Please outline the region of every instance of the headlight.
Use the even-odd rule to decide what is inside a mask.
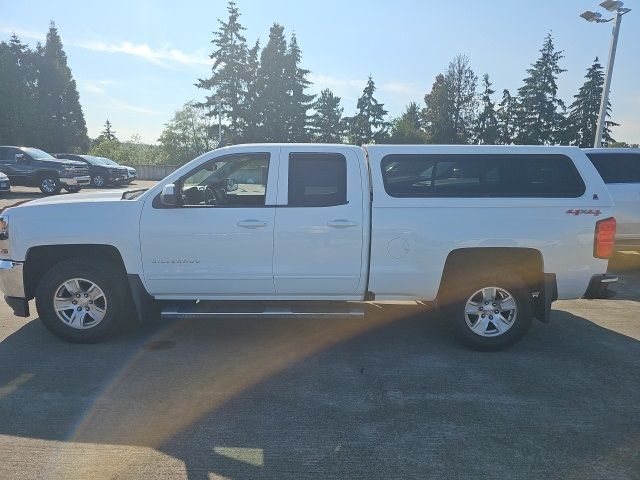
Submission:
[[[2,214],[4,215],[0,215],[0,255],[9,255],[9,218],[7,214]]]

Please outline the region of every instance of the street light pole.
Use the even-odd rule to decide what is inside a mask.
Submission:
[[[621,11],[617,11],[613,28],[609,52],[607,69],[604,82],[600,108],[599,112],[594,145],[596,148],[601,147],[606,120],[609,93],[618,39],[621,21],[623,13]]]
[[[222,104],[221,100],[218,96],[217,102],[218,118],[218,145],[220,145],[222,141],[222,125],[221,121],[222,115],[222,110],[221,112]]]
[[[594,145],[596,148],[601,146],[605,128],[609,94],[612,75],[619,33],[622,16],[631,10],[628,8],[623,8],[624,2],[619,0],[605,0],[599,5],[608,11],[616,14],[615,18],[602,19],[602,14],[594,11],[585,11],[580,16],[589,22],[598,23],[606,23],[613,20],[614,24],[610,46],[607,69],[601,96],[601,100],[597,123]]]

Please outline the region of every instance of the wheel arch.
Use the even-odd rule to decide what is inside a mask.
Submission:
[[[519,276],[529,291],[534,294],[543,290],[545,281],[544,274],[544,261],[542,253],[538,250],[533,248],[513,247],[474,247],[451,250],[446,259],[436,299],[439,304],[448,303],[455,294],[455,285],[466,279],[470,279],[475,272],[490,272],[493,268],[496,272],[504,268],[509,268],[510,272]]]

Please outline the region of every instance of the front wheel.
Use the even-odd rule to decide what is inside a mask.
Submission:
[[[55,265],[44,274],[36,289],[36,306],[40,319],[46,328],[60,338],[76,343],[93,343],[105,340],[118,331],[128,317],[131,310],[129,293],[126,289],[121,272],[106,262],[80,257],[62,261]]]
[[[59,178],[53,175],[46,175],[41,177],[39,183],[39,187],[42,193],[46,195],[52,195],[59,194],[62,188]]]
[[[91,180],[94,187],[100,188],[104,186],[105,186],[106,182],[105,178],[101,175],[95,175]]]
[[[459,288],[453,285],[457,292],[456,296],[450,295],[450,304],[443,307],[456,337],[465,345],[475,350],[488,351],[502,350],[515,344],[527,333],[532,323],[534,311],[532,297],[519,277],[505,272],[497,278],[488,277],[462,280]]]

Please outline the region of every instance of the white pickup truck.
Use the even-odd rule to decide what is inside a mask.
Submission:
[[[368,146],[302,144],[254,144],[221,148],[196,158],[148,190],[85,193],[34,200],[5,210],[0,217],[0,286],[16,315],[29,316],[29,300],[34,298],[41,322],[56,335],[74,342],[94,342],[106,338],[128,320],[150,318],[159,304],[164,318],[285,315],[289,316],[360,315],[364,310],[359,302],[392,300],[432,302],[442,310],[457,336],[472,349],[497,350],[515,343],[526,333],[534,317],[548,323],[553,300],[578,298],[616,278],[607,274],[607,260],[614,247],[615,221],[611,216],[614,204],[599,174],[583,152],[572,147]]]

